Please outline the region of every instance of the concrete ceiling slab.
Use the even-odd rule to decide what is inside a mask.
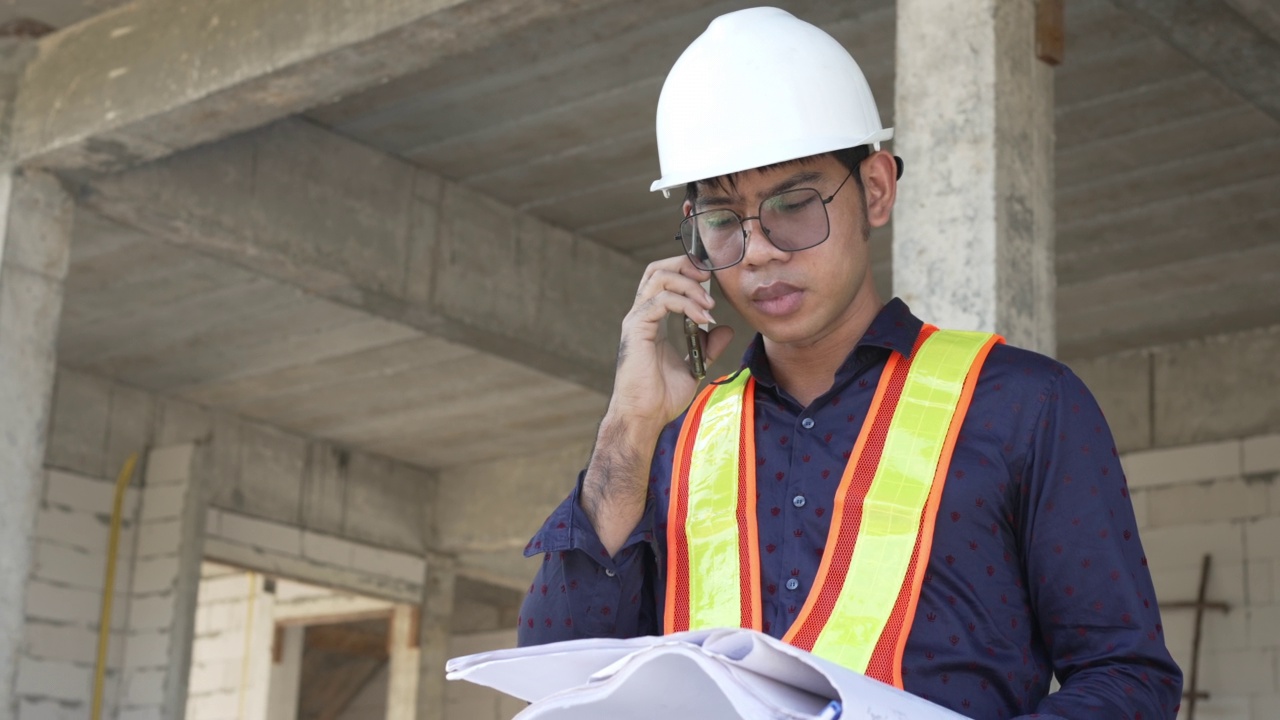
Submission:
[[[605,405],[600,394],[527,368],[307,294],[291,286],[166,243],[82,210],[78,215],[58,350],[61,364],[113,379],[425,467],[439,467],[541,451],[546,447],[591,436]]]

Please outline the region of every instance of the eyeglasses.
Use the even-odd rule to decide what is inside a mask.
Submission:
[[[757,215],[744,218],[729,209],[715,209],[692,214],[684,219],[676,237],[693,263],[700,269],[710,271],[725,269],[741,262],[745,256],[747,240],[746,221],[757,219],[764,235],[776,248],[785,252],[796,252],[817,246],[829,238],[830,228],[826,208],[856,170],[856,165],[831,195],[824,197],[814,188],[793,189],[768,197],[760,203]]]

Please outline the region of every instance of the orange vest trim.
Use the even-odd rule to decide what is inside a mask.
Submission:
[[[704,389],[689,409],[677,443],[672,476],[667,532],[669,561],[664,627],[666,633],[679,632],[690,629],[690,542],[686,529],[689,518],[689,499],[688,486],[696,435],[707,406],[719,386],[729,381],[727,377],[718,380]],[[738,538],[740,627],[760,630],[762,626],[762,600],[757,588],[760,568],[757,516],[755,511],[756,481],[753,443],[739,442],[738,452],[736,517],[738,529]],[[742,379],[742,409],[739,438],[754,437],[754,399],[755,380],[748,375]]]

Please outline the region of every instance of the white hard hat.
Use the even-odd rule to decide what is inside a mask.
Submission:
[[[718,17],[680,56],[665,80],[657,108],[656,131],[662,177],[651,185],[651,191],[665,191],[693,182],[837,150],[886,141],[893,137],[893,129],[883,129],[875,101],[861,69],[843,46],[824,31],[778,8],[762,7],[738,11]]]

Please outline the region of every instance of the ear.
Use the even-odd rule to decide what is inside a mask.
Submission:
[[[897,175],[897,164],[891,152],[882,150],[872,154],[860,164],[859,169],[865,190],[868,223],[873,227],[882,227],[889,222],[896,197]]]
[[[685,200],[682,206],[682,216],[686,218],[692,214],[693,204],[689,200]]]

